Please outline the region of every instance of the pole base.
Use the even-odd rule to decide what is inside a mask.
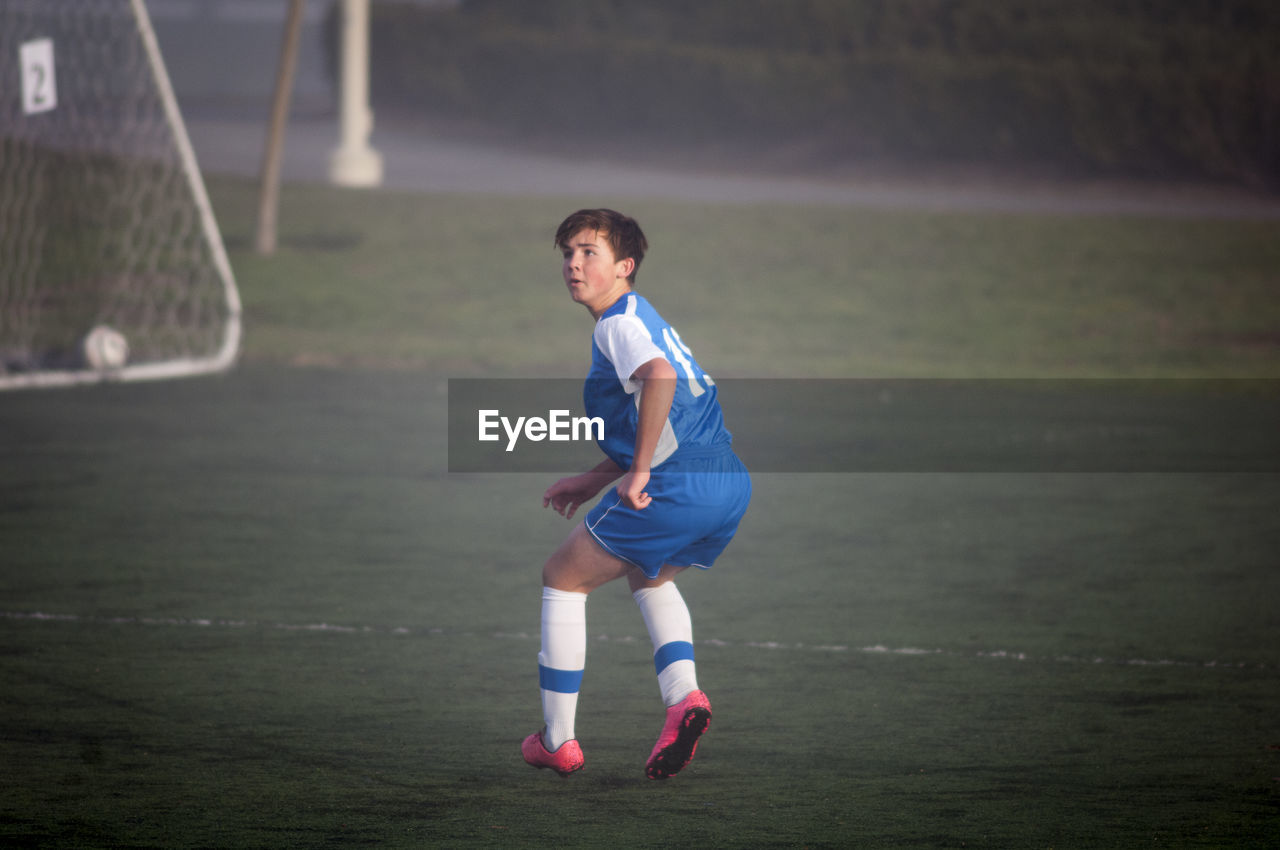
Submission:
[[[331,157],[329,174],[331,182],[339,186],[358,187],[366,187],[381,186],[383,179],[383,164],[381,155],[372,148],[338,148]]]

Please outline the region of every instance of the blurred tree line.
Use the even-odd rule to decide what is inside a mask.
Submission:
[[[785,151],[803,165],[881,158],[900,162],[1015,163],[1086,174],[1217,179],[1280,191],[1280,2],[1276,0],[535,0],[464,0],[458,6],[434,7],[378,0],[372,5],[372,89],[376,109],[477,121],[523,137],[566,138],[609,144],[608,135],[625,131],[628,144],[747,151]]]

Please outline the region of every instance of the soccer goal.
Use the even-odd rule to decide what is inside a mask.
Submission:
[[[0,268],[0,389],[188,376],[228,369],[238,353],[241,329],[238,292],[206,191],[142,0],[3,0],[0,4]]]

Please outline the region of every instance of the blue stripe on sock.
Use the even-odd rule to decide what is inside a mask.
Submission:
[[[692,643],[685,641],[675,641],[662,645],[654,655],[655,671],[660,673],[673,662],[681,660],[694,660],[694,649]]]
[[[562,693],[579,693],[584,673],[583,670],[572,671],[560,670],[539,665],[539,677],[541,689]]]

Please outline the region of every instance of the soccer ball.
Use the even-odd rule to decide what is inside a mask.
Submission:
[[[101,324],[93,328],[86,336],[83,343],[83,352],[86,363],[91,368],[98,371],[118,370],[127,363],[129,348],[127,340],[121,333],[110,327]]]

